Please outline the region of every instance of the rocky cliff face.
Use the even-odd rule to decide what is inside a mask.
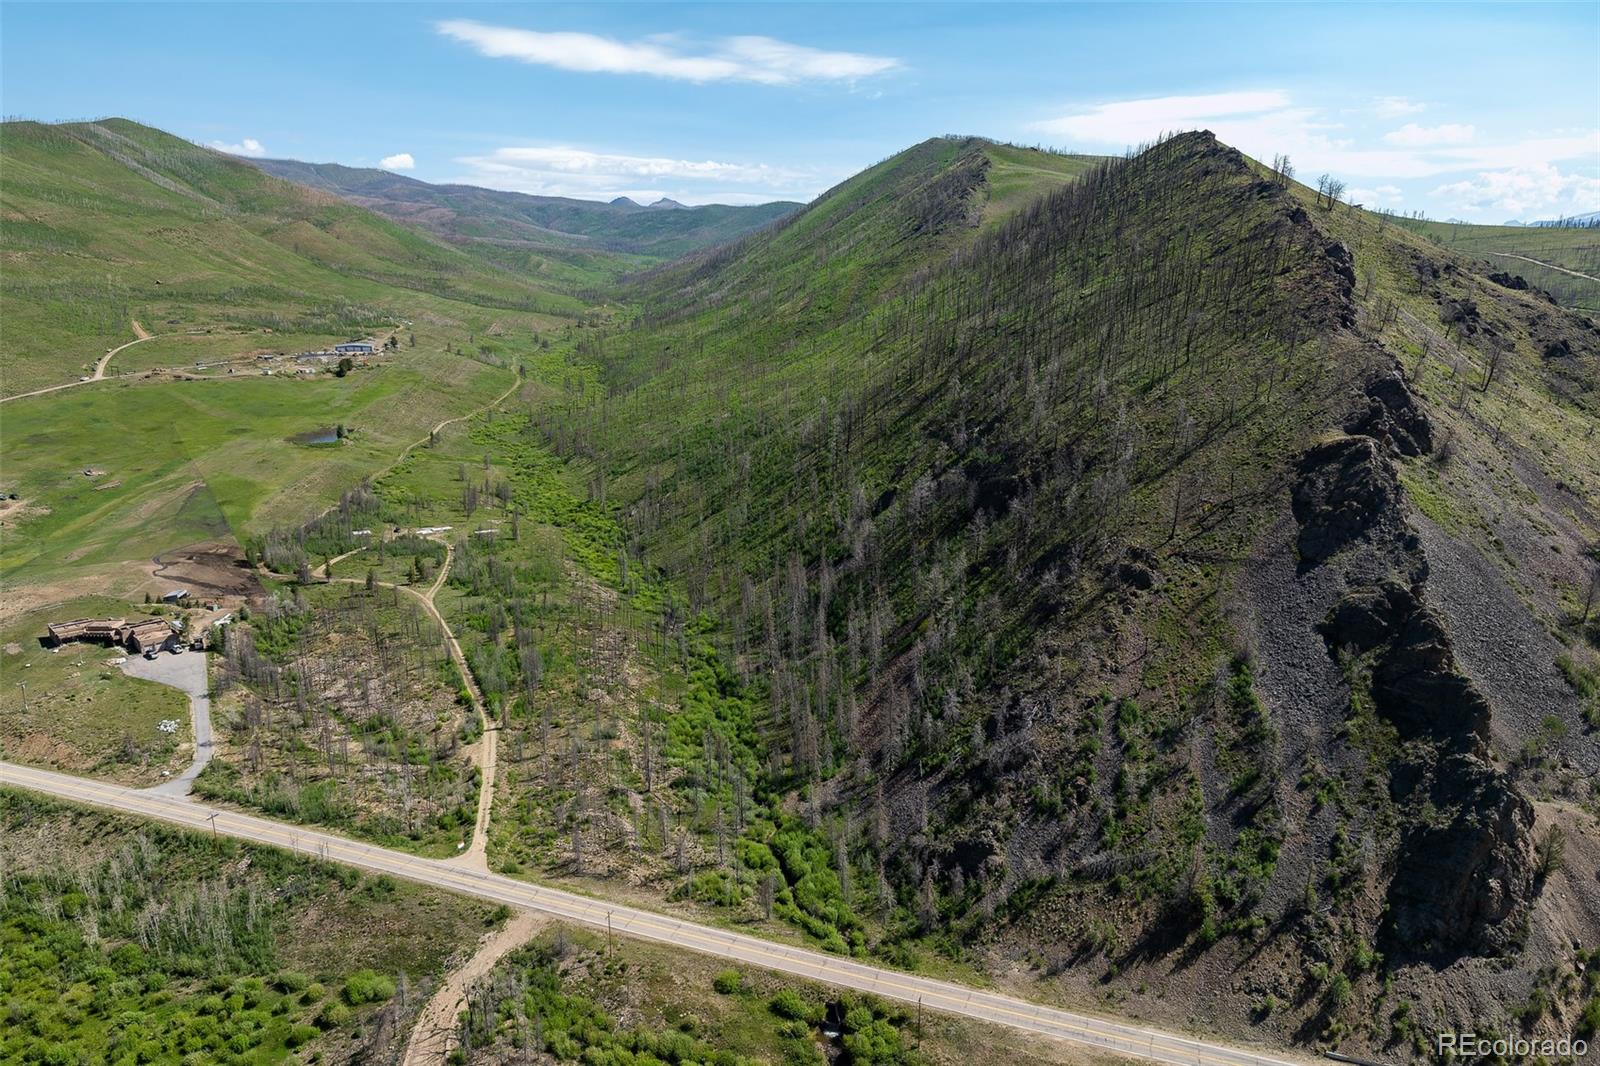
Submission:
[[[1419,541],[1400,512],[1401,489],[1389,454],[1417,454],[1431,443],[1431,428],[1399,376],[1383,376],[1367,387],[1368,405],[1348,425],[1359,432],[1311,448],[1300,460],[1293,496],[1302,569],[1329,567],[1340,572],[1346,589],[1319,628],[1330,654],[1356,664],[1374,711],[1397,730],[1399,755],[1390,768],[1390,797],[1407,815],[1392,867],[1384,929],[1387,951],[1403,957],[1505,952],[1515,946],[1534,891],[1533,809],[1489,754],[1490,704],[1458,666],[1446,620],[1426,603],[1427,562]],[[1388,563],[1390,573],[1375,577],[1370,554],[1364,566],[1340,554],[1360,541]]]

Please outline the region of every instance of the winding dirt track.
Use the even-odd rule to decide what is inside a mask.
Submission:
[[[472,956],[449,974],[421,1011],[414,1025],[405,1050],[402,1066],[434,1066],[445,1061],[456,1043],[456,1023],[474,982],[487,975],[499,960],[528,942],[547,921],[544,917],[533,911],[519,911],[502,927],[483,938]]]
[[[136,320],[130,320],[136,339],[109,350],[98,361],[92,374],[77,380],[1,398],[0,403],[51,393],[99,381],[104,379],[106,369],[113,357],[125,349],[148,340],[155,339],[158,335],[149,334]]]
[[[447,579],[454,557],[453,546],[444,537],[431,537],[446,548],[446,556],[432,584],[424,591],[411,586],[378,580],[373,583],[379,586],[403,591],[416,599],[440,627],[453,661],[460,672],[469,695],[484,727],[480,740],[467,749],[480,773],[478,804],[473,834],[467,847],[452,860],[487,872],[486,841],[492,806],[497,756],[498,726],[489,719],[486,704],[469,668],[463,652],[453,631],[434,603],[434,597]],[[365,578],[327,578],[327,583],[364,584]],[[343,554],[330,562],[342,560],[367,549],[361,548]]]

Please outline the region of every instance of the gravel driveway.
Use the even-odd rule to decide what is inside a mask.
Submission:
[[[128,675],[173,686],[189,694],[192,732],[195,745],[194,757],[190,767],[180,775],[148,790],[155,793],[181,797],[190,794],[193,781],[212,758],[213,748],[208,687],[207,653],[187,650],[180,655],[164,651],[151,660],[131,654],[120,668]]]

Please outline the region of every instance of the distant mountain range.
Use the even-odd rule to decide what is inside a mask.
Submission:
[[[504,250],[587,250],[638,254],[657,259],[672,258],[743,235],[791,213],[802,205],[786,201],[752,206],[712,205],[689,207],[665,197],[645,207],[625,196],[606,202],[525,194],[457,184],[433,184],[378,169],[280,159],[250,159],[250,163],[269,174],[335,195],[397,221],[420,226],[446,239],[491,244]]]
[[[629,197],[625,196],[620,196],[608,202],[614,206],[638,209],[689,209],[686,205],[669,198],[663,197],[647,205],[641,205]]]
[[[1585,214],[1554,219],[1539,220],[1525,223],[1519,220],[1508,220],[1502,225],[1517,227],[1527,226],[1534,227],[1567,227],[1586,228],[1600,225],[1600,211],[1596,211]]]

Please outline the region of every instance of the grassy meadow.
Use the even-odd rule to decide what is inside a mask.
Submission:
[[[42,510],[11,529],[0,552],[0,580],[37,585],[71,578],[91,569],[118,569],[181,545],[232,537],[299,520],[335,502],[344,490],[392,462],[405,445],[426,439],[435,423],[485,405],[515,381],[511,371],[435,350],[417,349],[384,365],[339,378],[326,373],[303,379],[252,376],[210,381],[108,382],[16,401],[5,409],[6,487]],[[293,437],[340,424],[348,434],[339,444],[307,446]]]
[[[188,758],[179,751],[191,733],[188,697],[176,688],[126,675],[109,661],[129,653],[89,643],[71,643],[55,649],[42,646],[46,622],[82,617],[123,617],[135,622],[148,612],[107,597],[87,597],[23,615],[6,623],[0,635],[0,758],[140,785],[160,783],[163,773],[183,770]],[[167,719],[178,721],[177,733],[162,733],[157,724]]]
[[[0,128],[7,175],[0,197],[6,219],[0,238],[6,265],[0,287],[7,325],[0,339],[0,393],[9,395],[74,379],[107,349],[133,339],[131,318],[156,335],[196,328],[258,328],[346,336],[408,320],[467,331],[485,331],[497,318],[523,316],[535,325],[582,313],[583,302],[425,235],[328,196],[269,177],[244,163],[126,120],[56,126],[12,121]]]

